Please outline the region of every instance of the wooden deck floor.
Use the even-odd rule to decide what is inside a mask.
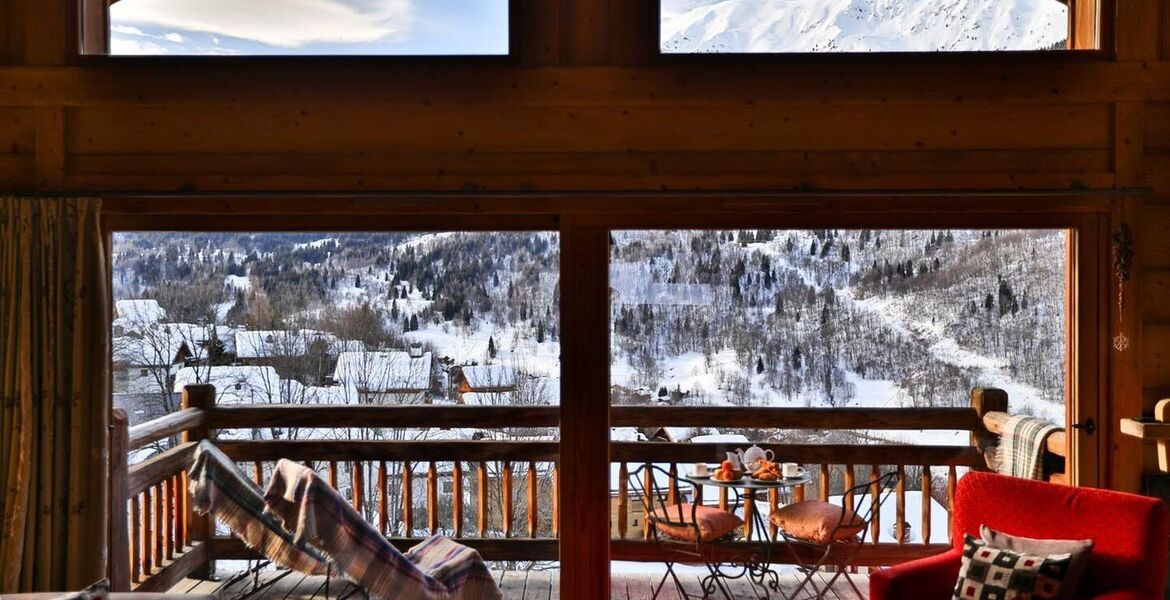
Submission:
[[[247,600],[334,600],[351,592],[353,587],[335,578],[331,580],[328,599],[325,594],[325,577],[278,571],[267,571],[261,574],[261,581],[268,583],[261,592],[251,595]],[[497,576],[506,600],[559,600],[559,574],[554,571],[500,571]],[[612,600],[649,600],[659,576],[650,574],[619,573],[612,576],[611,595]],[[211,593],[221,600],[231,600],[241,597],[251,586],[251,580],[245,582],[185,580],[170,590],[177,593]],[[731,591],[736,598],[754,599],[767,597],[762,594],[757,595],[746,581],[738,580],[730,583]],[[833,600],[851,600],[859,598],[847,584],[839,581],[826,597]],[[692,598],[701,596],[698,576],[693,574],[680,575],[685,590]],[[674,600],[682,598],[674,584],[670,582],[659,596],[660,600]],[[782,575],[782,587],[787,595],[794,589],[798,581],[794,574]],[[865,575],[853,575],[863,593],[869,588]],[[801,598],[809,598],[812,594],[802,593]],[[771,598],[778,598],[774,592]],[[357,600],[362,596],[353,596]]]

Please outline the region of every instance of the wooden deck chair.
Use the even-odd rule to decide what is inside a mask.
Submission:
[[[311,545],[297,542],[276,516],[268,511],[260,488],[237,468],[235,463],[210,441],[204,440],[198,444],[193,463],[188,472],[190,482],[189,490],[193,498],[192,506],[198,514],[211,515],[221,521],[249,548],[263,554],[270,562],[289,570],[262,583],[259,574],[264,565],[251,566],[229,582],[225,588],[237,581],[252,577],[252,586],[238,598],[246,598],[266,588],[293,571],[326,576],[325,593],[327,597],[333,568],[327,557]]]
[[[433,536],[402,553],[314,471],[292,461],[281,459],[277,464],[264,497],[270,511],[278,515],[292,532],[296,543],[312,545],[326,555],[339,571],[375,600],[405,599],[418,600],[502,600],[502,595],[490,571],[477,551],[440,535]]]

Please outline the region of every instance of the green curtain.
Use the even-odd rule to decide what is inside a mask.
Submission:
[[[63,590],[78,589],[106,575],[107,537],[109,303],[106,249],[99,222],[99,199],[0,198],[0,398],[3,402],[0,437],[0,592]]]

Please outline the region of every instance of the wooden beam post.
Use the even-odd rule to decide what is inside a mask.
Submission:
[[[1004,390],[995,388],[984,388],[978,387],[971,390],[971,405],[978,418],[978,424],[971,434],[971,444],[987,459],[989,450],[998,444],[998,437],[988,430],[983,423],[983,416],[991,411],[1008,412],[1008,395]],[[987,465],[992,466],[989,460]]]
[[[216,388],[211,385],[187,385],[182,392],[182,409],[198,408],[203,410],[206,417],[202,424],[188,429],[183,436],[185,442],[197,442],[204,439],[210,439],[210,431],[207,424],[211,419],[211,413],[214,409]],[[197,514],[192,507],[187,514],[188,524],[186,528],[190,535],[192,542],[203,542],[207,549],[206,558],[199,566],[191,572],[190,577],[198,579],[212,579],[214,572],[214,562],[209,542],[214,535],[214,519],[208,516]],[[186,489],[182,493],[189,493]]]
[[[114,408],[111,414],[109,468],[110,473],[109,514],[109,553],[108,574],[111,592],[130,592],[130,553],[129,526],[127,508],[127,484],[128,472],[127,457],[129,442],[129,428],[128,417],[124,409]]]
[[[561,505],[560,516],[574,525],[561,528],[560,560],[561,566],[561,597],[572,599],[606,599],[610,593],[609,459],[609,287],[608,283],[609,231],[596,222],[584,222],[577,214],[568,214],[561,220],[561,251],[562,347],[574,348],[574,359],[562,363],[561,396],[561,463],[574,466],[564,472],[558,501]]]
[[[1109,445],[1108,485],[1111,489],[1133,493],[1141,493],[1144,456],[1143,441],[1126,435],[1120,431],[1121,419],[1142,415],[1144,400],[1143,394],[1142,317],[1140,304],[1142,263],[1141,241],[1133,239],[1142,215],[1140,198],[1132,195],[1118,198],[1113,212],[1110,236],[1112,267],[1108,281],[1109,296],[1108,315],[1109,339],[1104,340],[1103,348],[1109,359],[1109,382],[1110,394],[1107,408],[1108,422],[1098,425],[1102,436],[1109,436],[1101,442]],[[1139,185],[1142,180],[1142,157],[1144,121],[1144,104],[1118,103],[1116,107],[1115,162],[1119,185]]]

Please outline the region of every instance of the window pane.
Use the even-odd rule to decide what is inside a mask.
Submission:
[[[188,383],[214,383],[221,404],[368,404],[558,405],[559,399],[558,241],[556,233],[323,234],[133,233],[114,235],[113,288],[117,306],[113,327],[116,404],[125,403],[133,423],[176,410],[179,391]]]
[[[509,51],[509,0],[295,0],[120,0],[110,6],[111,37],[110,53],[114,55],[506,55]]]
[[[1069,17],[1066,3],[1054,0],[661,0],[660,44],[662,53],[807,53],[973,51],[1064,49],[1068,38]]]
[[[236,449],[278,448],[280,456],[311,465],[384,534],[419,539],[438,533],[457,538],[501,538],[483,554],[493,569],[505,569],[524,580],[527,570],[539,570],[547,590],[556,579],[555,465],[560,377],[559,318],[559,241],[557,232],[331,233],[203,233],[127,232],[114,234],[112,254],[114,406],[125,410],[133,426],[177,410],[184,385],[213,383],[216,406],[267,405],[266,426],[220,420],[214,439],[236,441]],[[323,419],[346,418],[357,405],[424,405],[447,418],[406,411],[413,423],[334,426],[279,423],[293,413],[281,405],[298,405]],[[449,409],[454,405],[548,407],[527,412],[552,418],[526,425],[504,420],[451,423],[488,412]],[[273,474],[274,459],[241,462],[242,472],[263,486]],[[128,461],[139,462],[177,443],[177,436],[129,450]],[[526,554],[505,536],[551,541]],[[245,564],[220,562],[225,578]],[[388,454],[370,457],[368,450],[382,443]],[[445,444],[468,454],[433,453]],[[491,459],[493,447],[511,460]],[[354,440],[367,450],[353,454]]]
[[[1053,230],[747,230],[739,231],[615,231],[610,270],[612,292],[612,402],[618,405],[821,407],[967,407],[972,387],[998,387],[1008,391],[1012,413],[1034,414],[1063,424],[1065,405],[1066,233]],[[968,444],[965,432],[916,432],[873,433],[884,441],[953,444]],[[755,440],[810,441],[807,433],[754,430],[742,432]],[[841,432],[832,434],[843,443],[853,438]],[[730,433],[712,430],[676,434]]]

